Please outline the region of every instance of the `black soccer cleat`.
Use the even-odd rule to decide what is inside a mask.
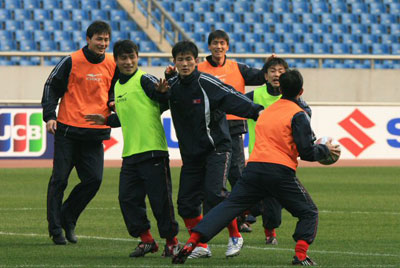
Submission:
[[[67,243],[67,242],[63,234],[61,233],[56,235],[51,235],[51,238],[54,244],[57,245],[66,245]]]
[[[158,245],[154,240],[152,243],[148,243],[140,242],[133,252],[128,256],[134,258],[139,257],[143,257],[148,253],[154,253],[158,251]]]
[[[71,224],[69,224],[62,228],[65,230],[65,236],[67,240],[71,243],[77,243],[78,240],[76,235],[75,232],[75,225]]]
[[[164,257],[172,257],[178,254],[179,252],[183,247],[183,245],[179,243],[175,245],[165,245],[164,250],[161,256]]]
[[[192,243],[187,243],[177,254],[173,256],[172,260],[172,264],[184,264],[189,255],[191,254],[195,247]]]
[[[309,256],[305,256],[307,257],[303,260],[298,260],[300,259],[296,256],[294,256],[292,261],[292,265],[307,266],[314,266],[318,264],[312,260]]]

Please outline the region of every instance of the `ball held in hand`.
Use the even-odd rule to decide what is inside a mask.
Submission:
[[[337,155],[330,153],[327,158],[318,161],[318,162],[324,165],[330,165],[336,162],[340,157],[341,148],[339,142],[335,139],[331,137],[325,136],[323,136],[316,141],[316,144],[325,144],[329,141],[330,141],[332,145],[339,145],[339,155]]]

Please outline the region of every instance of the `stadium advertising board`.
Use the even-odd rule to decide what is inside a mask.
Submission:
[[[313,113],[311,122],[317,137],[330,136],[338,140],[342,147],[341,159],[400,159],[400,107],[390,106],[312,106]],[[36,159],[51,159],[53,154],[53,136],[47,133],[42,117],[41,108],[37,107],[22,107],[16,108],[0,107],[0,159],[17,159],[21,158]],[[122,133],[120,129],[113,129],[110,140],[104,141],[105,155],[105,160],[120,160],[123,144]],[[166,135],[171,159],[180,159],[178,143],[169,110],[162,115],[162,119]],[[246,134],[245,141],[246,148],[248,143],[248,138]]]

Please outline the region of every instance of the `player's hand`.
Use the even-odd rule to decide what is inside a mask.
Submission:
[[[167,75],[171,75],[177,72],[176,69],[176,67],[171,65],[169,65],[168,67],[167,65],[165,72]]]
[[[270,54],[272,55],[268,57],[266,61],[267,62],[277,57],[278,56],[274,53],[272,54]]]
[[[110,103],[109,101],[108,107],[109,105],[109,109],[112,111],[115,111],[115,101],[111,101]]]
[[[341,151],[340,150],[340,145],[337,144],[335,145],[332,144],[331,141],[327,141],[325,145],[327,146],[329,150],[332,155],[340,156]]]
[[[46,127],[47,132],[48,132],[54,135],[56,131],[57,127],[57,121],[55,120],[49,120],[48,122],[47,120]]]
[[[169,85],[166,79],[162,79],[162,77],[157,84],[156,82],[156,90],[161,93],[166,93],[168,91],[169,87]]]
[[[103,115],[99,114],[88,114],[84,116],[87,122],[91,122],[91,125],[104,125],[106,121],[106,119]]]

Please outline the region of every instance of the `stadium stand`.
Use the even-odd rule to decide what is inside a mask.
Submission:
[[[207,37],[210,30],[223,29],[232,37],[231,52],[242,53],[292,53],[343,54],[349,53],[357,55],[368,54],[380,55],[385,54],[399,55],[400,31],[400,0],[378,0],[374,1],[358,0],[330,0],[318,1],[304,0],[272,1],[250,0],[246,1],[238,0],[162,0],[160,4],[204,51],[207,51]],[[94,19],[101,19],[109,22],[113,30],[112,44],[119,39],[129,38],[138,43],[142,52],[159,52],[158,48],[118,4],[116,0],[0,0],[0,51],[66,51],[75,50],[85,44],[84,30]],[[330,68],[370,68],[370,61],[354,61],[324,60],[323,67]],[[13,65],[31,65],[40,64],[40,60],[20,57],[12,60]],[[314,68],[318,62],[314,60],[293,60],[293,66],[305,68]],[[375,65],[381,68],[389,68],[398,67],[400,63],[396,61],[382,61]],[[245,61],[260,67],[263,63],[260,58]],[[45,64],[54,65],[55,59],[46,58]],[[167,60],[157,59],[153,64],[162,65]],[[172,32],[172,25],[166,21],[165,28]],[[154,12],[154,16],[160,20],[161,13]],[[0,64],[8,65],[5,60],[1,59]],[[147,61],[143,59],[142,63],[148,65]]]

